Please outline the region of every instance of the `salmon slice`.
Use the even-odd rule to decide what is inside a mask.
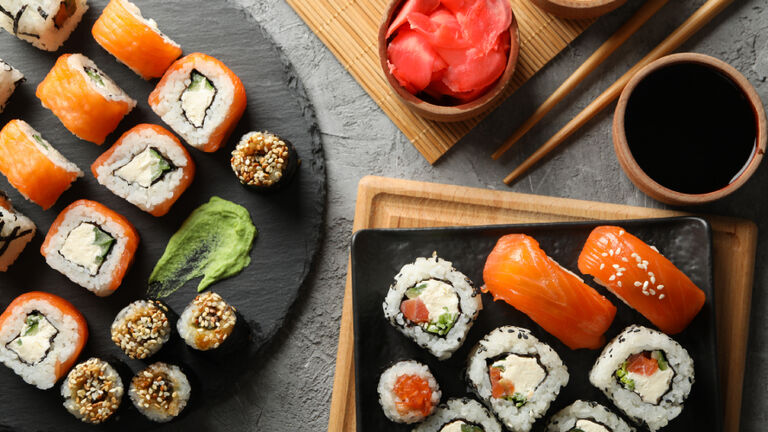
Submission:
[[[596,349],[605,344],[604,334],[611,324],[616,314],[616,307],[609,301],[571,272],[563,268],[543,251],[536,240],[529,236],[521,234],[513,234],[501,237],[487,259],[483,273],[484,283],[483,292],[490,292],[496,300],[502,300],[527,315],[545,330],[556,337],[571,349],[587,348]]]
[[[180,46],[161,33],[153,23],[143,18],[138,7],[126,0],[111,0],[95,23],[92,29],[92,34],[97,43],[136,73],[146,80],[161,77],[171,64],[183,53]]]
[[[647,353],[638,353],[629,357],[627,361],[627,371],[644,376],[652,376],[659,368],[658,361],[654,359]]]
[[[705,293],[700,289],[682,272],[659,252],[636,237],[615,226],[602,226],[594,229],[587,240],[578,261],[579,270],[583,273],[593,276],[596,282],[606,287],[629,306],[638,311],[661,330],[668,334],[675,334],[683,331],[700,311],[706,300]]]
[[[422,300],[418,298],[407,300],[402,302],[400,308],[401,311],[405,317],[412,322],[417,324],[422,323],[429,322],[429,312],[426,306]]]

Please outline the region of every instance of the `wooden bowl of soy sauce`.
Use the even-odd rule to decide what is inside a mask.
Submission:
[[[730,65],[710,56],[694,53],[683,53],[663,57],[640,70],[625,87],[618,103],[613,120],[613,135],[614,147],[620,164],[633,183],[646,194],[659,201],[675,205],[691,205],[707,203],[727,196],[743,185],[757,169],[765,152],[767,135],[765,110],[758,94],[746,78]]]

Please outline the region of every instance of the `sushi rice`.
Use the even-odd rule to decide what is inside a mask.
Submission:
[[[662,428],[681,413],[684,403],[690,392],[694,381],[694,362],[685,349],[668,336],[655,330],[636,325],[632,325],[624,330],[605,347],[589,374],[589,381],[599,389],[620,409],[635,422],[645,425],[653,432]],[[631,371],[627,372],[627,363],[631,356],[647,352],[660,352],[665,360],[658,362],[658,373],[667,379],[666,389],[657,400],[648,400],[648,393],[659,386],[645,386],[640,382],[629,381],[633,376]],[[649,384],[653,382],[645,378]]]
[[[572,404],[564,408],[551,418],[547,425],[546,432],[571,432],[575,430],[580,430],[586,432],[635,432],[634,428],[628,425],[625,421],[605,407],[595,402],[578,400]]]
[[[438,384],[431,372],[427,366],[416,361],[409,360],[396,363],[382,373],[378,385],[377,389],[379,396],[379,402],[385,415],[393,422],[410,424],[420,422],[433,413],[441,398],[441,392]],[[427,413],[417,410],[402,409],[397,406],[405,402],[396,395],[396,387],[401,377],[416,377],[426,382],[431,392],[430,397],[428,402],[432,405],[428,409]]]
[[[24,75],[18,70],[0,58],[0,114],[4,111],[8,101],[18,86],[25,81]]]
[[[438,257],[436,253],[431,258],[419,257],[413,263],[405,265],[395,277],[395,282],[390,286],[383,304],[384,316],[394,327],[441,360],[449,359],[462,344],[482,308],[482,301],[480,293],[466,276],[454,268],[450,262]],[[449,310],[454,315],[452,326],[449,320],[445,320],[450,327],[446,332],[444,327],[432,327],[437,320],[430,317],[430,322],[418,325],[406,318],[400,306],[410,297],[409,290],[425,288],[424,292],[434,288],[435,293],[428,302],[439,306],[452,305],[457,311]]]
[[[536,339],[528,329],[511,326],[497,328],[484,337],[470,353],[467,368],[467,379],[472,390],[490,408],[509,430],[516,432],[529,432],[535,421],[544,415],[552,402],[556,399],[560,390],[569,382],[569,375],[566,367],[558,355],[552,348]],[[517,388],[522,382],[529,389],[527,394],[514,395],[510,397],[493,397],[494,389],[491,380],[491,368],[499,368],[505,373],[515,373],[513,384]],[[538,383],[532,382],[528,377],[539,376]],[[498,365],[501,361],[507,368]]]
[[[412,430],[412,432],[463,432],[471,426],[483,428],[481,432],[501,432],[501,426],[494,416],[480,403],[472,399],[466,398],[459,398],[457,399],[449,399],[445,404],[441,404],[433,414],[424,422]],[[470,432],[477,432],[474,428]]]
[[[32,220],[15,210],[5,194],[0,190],[0,271],[5,272],[12,265],[35,235],[36,231],[36,227]]]

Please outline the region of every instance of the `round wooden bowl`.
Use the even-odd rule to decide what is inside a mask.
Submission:
[[[511,24],[509,29],[510,35],[510,48],[507,65],[503,74],[495,84],[484,94],[469,102],[452,106],[434,104],[423,100],[412,94],[402,87],[397,80],[390,72],[388,64],[386,32],[391,21],[399,10],[401,5],[406,0],[391,0],[379,28],[378,41],[378,48],[381,68],[390,86],[399,99],[412,110],[423,117],[436,121],[447,122],[462,121],[476,116],[488,109],[501,98],[515,71],[519,50],[519,35],[517,22],[513,11]]]
[[[572,19],[586,19],[598,17],[608,13],[623,5],[628,0],[530,0],[541,9],[549,13],[563,18]]]
[[[632,182],[643,192],[656,200],[673,205],[696,205],[718,200],[736,191],[750,178],[757,169],[765,153],[768,134],[765,111],[760,97],[749,81],[738,71],[727,63],[707,55],[692,53],[682,53],[667,56],[649,64],[635,75],[623,90],[615,111],[613,122],[613,136],[614,148],[621,166]],[[675,191],[660,185],[645,173],[636,161],[630,150],[625,129],[625,115],[628,102],[633,92],[640,82],[654,72],[667,66],[681,63],[692,63],[704,65],[717,71],[729,78],[739,87],[750,102],[754,111],[757,129],[756,134],[756,143],[757,149],[741,174],[727,186],[719,190],[703,194],[688,194]]]

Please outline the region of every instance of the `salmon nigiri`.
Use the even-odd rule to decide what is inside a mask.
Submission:
[[[594,349],[601,347],[605,342],[604,334],[611,324],[616,314],[616,307],[609,301],[571,272],[563,268],[543,251],[536,240],[529,236],[521,234],[510,234],[500,239],[487,259],[483,273],[485,285],[481,290],[492,293],[495,300],[503,300],[527,315],[548,332],[556,337],[571,349],[587,348]]]
[[[639,312],[665,333],[676,334],[684,330],[697,314],[705,303],[705,294],[681,271],[657,250],[636,237],[615,226],[601,226],[594,229],[587,240],[578,261],[579,270],[583,273],[593,276],[596,282],[606,287],[628,305]]]

